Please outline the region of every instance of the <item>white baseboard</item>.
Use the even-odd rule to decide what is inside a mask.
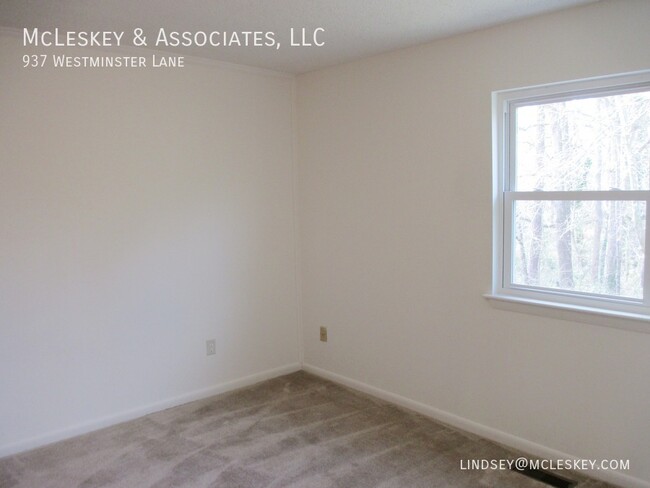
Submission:
[[[444,423],[543,459],[568,459],[575,460],[579,458],[496,429],[402,396],[318,367],[303,363],[302,369],[313,374],[403,407]],[[629,475],[619,471],[589,470],[584,473],[590,477],[621,486],[632,488],[650,488],[650,482]]]
[[[300,363],[294,363],[237,379],[163,400],[108,416],[82,423],[16,442],[0,446],[0,458],[32,449],[117,424],[172,407],[251,385],[269,379],[301,370]]]

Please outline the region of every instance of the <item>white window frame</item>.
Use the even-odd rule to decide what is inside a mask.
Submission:
[[[515,186],[515,141],[513,136],[516,122],[514,115],[516,108],[532,104],[549,103],[573,99],[628,93],[650,89],[650,71],[632,73],[518,89],[494,92],[492,97],[493,125],[493,274],[492,293],[487,297],[513,302],[623,317],[650,321],[650,191],[511,191]],[[512,226],[514,202],[520,200],[629,200],[646,202],[646,248],[644,264],[644,299],[632,299],[538,287],[512,284],[512,260],[513,238]]]

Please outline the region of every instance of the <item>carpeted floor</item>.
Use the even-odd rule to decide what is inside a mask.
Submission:
[[[163,411],[129,422],[25,453],[0,460],[0,488],[147,487],[217,487],[314,488],[325,487],[362,488],[455,487],[544,488],[550,486],[510,471],[460,469],[461,460],[516,458],[517,454],[495,444],[305,373],[298,372],[240,390]],[[608,485],[571,474],[581,488],[604,488]]]

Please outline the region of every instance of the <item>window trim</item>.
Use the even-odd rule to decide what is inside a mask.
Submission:
[[[511,259],[506,259],[506,253],[512,250],[512,242],[507,243],[506,239],[512,240],[512,215],[506,215],[514,209],[512,202],[516,200],[575,200],[578,193],[581,200],[646,201],[646,244],[650,246],[650,190],[636,191],[571,191],[563,192],[507,191],[508,188],[514,188],[515,178],[513,167],[515,144],[514,138],[515,118],[510,116],[516,108],[542,102],[546,103],[635,92],[642,88],[650,88],[650,70],[637,72],[523,88],[492,92],[493,208],[493,256],[492,293],[487,298],[530,305],[612,316],[636,320],[650,321],[650,259],[646,258],[644,264],[644,299],[638,299],[597,295],[588,293],[567,291],[548,288],[514,285],[505,278],[511,275]],[[650,328],[644,324],[644,330],[650,333]],[[646,246],[646,256],[650,255],[649,250]]]

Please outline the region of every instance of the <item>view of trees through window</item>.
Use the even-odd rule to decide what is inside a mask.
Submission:
[[[540,191],[573,192],[555,200],[515,200],[513,209],[512,284],[543,287],[638,299],[643,298],[643,287],[645,252],[646,200],[587,199],[581,200],[578,192],[589,191],[613,192],[635,190],[650,190],[650,91],[521,106],[516,109],[515,138],[514,191]]]

